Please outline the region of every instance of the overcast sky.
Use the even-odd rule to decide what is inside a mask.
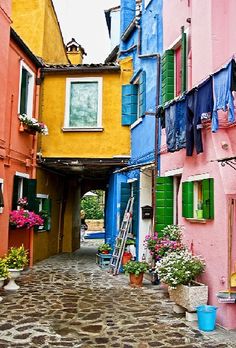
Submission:
[[[88,55],[84,58],[84,63],[90,63],[92,62],[97,63],[104,62],[105,59],[109,54],[111,50],[108,32],[105,19],[104,10],[120,4],[120,0],[53,0],[63,35],[65,43],[69,42],[73,36],[78,43],[82,45]]]

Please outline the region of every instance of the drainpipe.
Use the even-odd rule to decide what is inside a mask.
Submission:
[[[37,135],[33,135],[32,147],[31,154],[32,159],[31,170],[31,177],[32,179],[36,179],[36,163],[37,143]],[[33,265],[33,246],[34,232],[34,228],[31,228],[29,232],[29,242],[30,246],[29,249],[30,267],[34,266]],[[38,119],[39,115],[39,106],[40,88],[40,84],[36,83],[35,96],[35,118]],[[40,68],[38,68],[37,73],[37,80],[41,79],[40,78]]]

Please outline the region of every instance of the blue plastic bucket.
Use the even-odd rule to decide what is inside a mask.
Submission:
[[[203,331],[213,331],[215,328],[216,319],[216,315],[217,307],[208,305],[202,305],[195,308],[197,309],[198,325],[199,329]]]

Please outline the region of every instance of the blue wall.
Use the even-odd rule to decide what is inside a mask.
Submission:
[[[108,243],[113,246],[114,246],[115,239],[119,230],[118,222],[120,221],[120,212],[121,190],[121,183],[123,182],[127,182],[127,178],[126,175],[119,173],[115,174],[112,174],[109,181],[109,184],[107,192],[106,209],[106,223],[105,227],[106,235],[106,243]]]
[[[146,112],[150,114],[142,117],[142,122],[133,128],[131,130],[131,157],[130,164],[146,163],[154,160],[155,142],[155,118],[154,114],[156,110],[157,104],[157,57],[140,57],[136,49],[129,52],[123,52],[138,43],[138,28],[135,28],[125,42],[122,42],[120,59],[130,56],[133,60],[134,76],[141,70],[146,71]],[[143,2],[143,11],[139,22],[141,29],[141,55],[162,53],[163,41],[162,16],[162,0],[152,0],[145,10]],[[121,17],[121,21],[125,16],[123,12],[123,17]],[[121,22],[121,28],[125,27]]]

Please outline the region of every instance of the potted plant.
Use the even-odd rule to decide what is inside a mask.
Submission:
[[[128,261],[123,267],[125,274],[129,274],[130,280],[130,286],[135,287],[141,287],[143,283],[143,274],[147,271],[148,267],[148,265],[146,262],[140,261]]]
[[[27,115],[23,114],[18,116],[20,123],[20,129],[19,127],[20,132],[27,132],[31,134],[36,134],[36,132],[46,135],[48,135],[48,128],[44,123],[40,122],[36,119],[27,117]]]
[[[19,289],[19,286],[15,283],[15,279],[19,277],[21,272],[23,269],[28,263],[28,252],[25,250],[23,244],[21,247],[17,248],[13,247],[9,250],[8,254],[5,259],[5,262],[10,274],[10,278],[9,282],[4,288],[4,289],[9,290],[15,290]]]
[[[197,219],[203,219],[203,203],[204,202],[200,201],[197,203],[197,209],[196,211]]]
[[[10,212],[10,214],[9,223],[11,228],[15,228],[17,229],[22,228],[26,228],[28,229],[32,227],[37,226],[43,225],[44,221],[40,216],[32,211],[24,210],[25,209],[21,209],[19,210],[14,210]]]
[[[4,280],[8,278],[9,274],[9,272],[6,264],[6,260],[4,259],[0,259],[0,289],[3,286],[4,282]]]
[[[105,243],[101,244],[98,248],[98,255],[99,253],[104,254],[110,254],[110,253],[112,250],[111,246],[107,243]]]
[[[184,249],[179,251],[169,253],[159,261],[156,265],[156,270],[158,273],[159,279],[164,283],[168,285],[168,289],[170,297],[175,303],[185,308],[190,312],[195,311],[196,306],[207,303],[208,293],[208,286],[195,282],[195,279],[203,272],[205,268],[205,264],[203,260],[197,256],[193,256],[188,250]]]

